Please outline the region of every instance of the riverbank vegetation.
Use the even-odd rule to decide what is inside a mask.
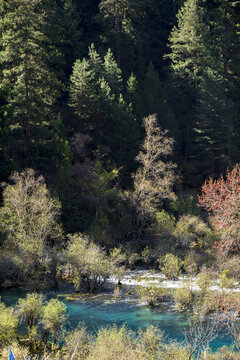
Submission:
[[[238,359],[239,353],[232,348],[223,347],[218,352],[212,353],[208,347],[210,342],[216,337],[221,324],[214,321],[207,325],[200,320],[193,320],[188,331],[185,334],[185,345],[173,342],[168,343],[159,329],[151,326],[144,330],[135,333],[123,326],[119,328],[115,326],[107,328],[103,328],[94,336],[88,332],[85,326],[81,324],[74,330],[69,332],[65,332],[61,334],[61,341],[65,344],[61,346],[52,345],[48,342],[44,342],[44,347],[38,340],[34,344],[22,339],[12,342],[12,349],[17,359],[22,360],[29,358],[34,353],[34,359],[46,358],[55,359],[108,360],[117,360],[122,358],[132,360],[145,360],[160,359],[164,360],[168,358],[175,360],[196,359],[210,359],[215,360]],[[2,345],[0,359],[5,359],[8,355],[9,347],[5,346],[3,341]]]
[[[190,309],[194,313],[206,315],[212,311],[239,315],[240,296],[238,291],[240,276],[239,248],[240,168],[239,105],[238,90],[240,80],[239,33],[239,1],[215,0],[211,2],[200,0],[95,0],[90,2],[86,0],[0,0],[0,284],[1,288],[24,287],[30,294],[13,309],[0,305],[0,347],[15,342],[17,352],[26,354],[23,341],[17,346],[15,332],[19,316],[27,325],[30,344],[34,342],[39,318],[45,331],[44,344],[50,338],[54,344],[64,319],[64,305],[54,300],[46,303],[39,294],[43,290],[56,288],[59,281],[72,282],[76,292],[98,293],[112,278],[117,284],[116,294],[121,292],[121,284],[127,270],[139,267],[156,272],[166,281],[178,281],[180,276],[187,277],[184,284],[171,292],[159,282],[135,289],[142,301],[154,306],[163,301],[173,301],[178,309]],[[154,329],[150,329],[136,337],[123,327],[117,336],[116,329],[102,330],[93,341],[82,327],[67,338],[66,342],[70,347],[71,338],[84,337],[80,347],[88,359],[95,359],[97,353],[106,352],[105,359],[112,358],[105,345],[100,350],[100,342],[112,338],[118,348],[129,352],[115,357],[140,358],[140,353],[152,359],[169,352],[168,358],[174,358],[175,345],[163,346]],[[149,336],[152,350],[147,350]],[[219,355],[208,355],[211,360]]]

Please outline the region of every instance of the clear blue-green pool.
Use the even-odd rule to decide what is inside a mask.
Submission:
[[[140,328],[145,329],[150,325],[158,326],[164,333],[166,340],[172,340],[181,342],[184,341],[184,331],[188,326],[188,315],[186,314],[177,312],[168,308],[152,308],[127,301],[102,301],[98,298],[93,301],[89,300],[68,300],[60,298],[67,306],[67,321],[66,326],[68,329],[77,327],[79,322],[84,322],[87,327],[92,333],[96,333],[99,328],[109,326],[115,324],[119,326],[124,324],[129,328],[137,331]],[[0,295],[3,301],[9,306],[14,306],[19,298],[23,297],[27,294],[23,291],[18,289],[5,289],[0,291]],[[230,346],[232,343],[232,339],[226,328],[222,329],[219,333],[218,337],[210,344],[213,351],[225,345]],[[50,292],[45,294],[47,298],[55,297],[59,294],[55,292]]]

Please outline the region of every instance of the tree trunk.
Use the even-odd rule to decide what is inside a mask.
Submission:
[[[55,347],[57,340],[57,332],[58,331],[54,330],[52,332],[52,342],[54,347]]]

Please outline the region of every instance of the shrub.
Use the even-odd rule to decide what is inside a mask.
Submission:
[[[211,285],[212,286],[213,281],[211,273],[206,270],[203,270],[198,276],[197,285],[199,286],[200,290],[200,297],[202,298],[208,293],[209,293]]]
[[[96,339],[91,348],[90,355],[88,356],[88,360],[112,360],[123,359],[130,360],[130,359],[134,360],[134,350],[136,342],[136,338],[131,331],[126,329],[124,326],[118,329],[115,325],[114,327],[102,329],[98,332]]]
[[[66,306],[63,303],[56,299],[51,299],[43,308],[42,318],[42,322],[47,335],[45,337],[46,339],[50,332],[52,334],[52,338],[53,344],[56,344],[57,339],[57,335],[61,327],[65,321]]]
[[[198,258],[197,254],[193,251],[189,251],[186,255],[184,259],[184,269],[186,272],[188,274],[193,276],[197,274],[198,268]]]
[[[176,279],[180,273],[180,269],[182,264],[182,261],[176,256],[172,254],[166,254],[165,257],[159,259],[159,267],[163,274],[165,275],[166,279]]]
[[[204,296],[201,296],[197,297],[194,303],[194,313],[200,316],[205,316],[209,314],[218,310],[218,305],[215,298],[214,292],[210,291],[206,293],[204,293]]]
[[[195,301],[194,306],[195,313],[200,314],[198,315],[204,316],[211,312],[215,311],[219,308],[215,300],[215,295],[219,293],[218,292],[214,292],[210,289],[213,283],[213,274],[208,271],[205,269],[201,271],[201,272],[198,276],[197,284],[200,288],[200,292],[197,297]]]
[[[91,344],[91,337],[87,332],[87,330],[85,326],[77,326],[79,327],[69,334],[67,336],[65,339],[65,346],[64,351],[66,360],[67,359],[82,360],[86,359],[89,353]]]
[[[26,295],[28,296],[24,299],[19,299],[17,307],[18,311],[18,315],[25,321],[27,325],[29,338],[30,342],[34,340],[35,340],[37,332],[37,327],[41,313],[43,304],[43,299],[41,295],[34,293]]]
[[[238,360],[239,358],[239,352],[235,352],[234,347],[230,347],[222,346],[217,352],[213,353],[212,354],[209,350],[207,353],[205,351],[202,355],[201,359],[214,360]]]
[[[11,349],[13,353],[16,358],[16,360],[24,360],[29,359],[31,358],[27,348],[24,347],[20,345],[16,342],[12,343],[11,344]],[[1,353],[0,360],[5,360],[9,358],[9,346],[5,346],[7,347],[4,347]]]
[[[187,347],[182,346],[178,344],[169,344],[171,345],[167,345],[164,352],[164,359],[173,360],[184,360],[189,359],[189,355]]]
[[[140,286],[136,288],[136,292],[141,302],[145,302],[150,306],[155,306],[159,304],[161,302],[165,300],[168,294],[168,290],[166,288],[153,286],[146,287]]]
[[[174,298],[176,308],[179,310],[185,309],[191,302],[193,298],[193,294],[189,287],[185,286],[186,287],[176,289],[173,293],[173,300]]]
[[[219,287],[223,289],[223,288],[232,289],[236,287],[236,280],[233,278],[229,277],[229,270],[224,270],[218,275],[219,281]]]
[[[198,206],[197,205],[197,197],[193,195],[190,195],[186,193],[181,193],[175,201],[170,203],[170,209],[179,216],[186,215],[199,216],[200,214],[200,210]]]
[[[232,277],[238,279],[240,279],[240,266],[239,257],[240,256],[237,255],[233,256],[224,261],[222,260],[222,256],[220,256],[219,261],[219,268],[221,271],[226,270],[228,271],[228,277]]]
[[[163,210],[159,212],[157,212],[156,217],[156,223],[158,231],[162,234],[167,233],[172,233],[175,227],[175,219],[174,217]]]
[[[141,330],[139,332],[138,337],[138,341],[136,349],[136,360],[150,360],[158,358],[160,358],[160,354],[162,353],[163,347],[162,341],[163,339],[163,333],[157,328],[153,326],[149,326],[145,331]]]
[[[212,285],[213,281],[213,279],[212,275],[207,269],[203,269],[198,275],[198,277],[197,284],[200,288],[201,293],[203,294],[207,293]]]
[[[188,216],[182,216],[177,223],[174,233],[175,236],[180,245],[186,248],[204,248],[209,246],[213,244],[215,239],[214,235],[211,229],[204,223],[200,217],[187,215]]]
[[[145,264],[148,264],[151,258],[151,255],[150,250],[148,246],[146,246],[143,250],[141,254],[141,257]]]
[[[140,255],[138,253],[134,253],[130,250],[129,249],[126,251],[127,261],[127,265],[131,268],[133,268],[138,260],[140,259]]]
[[[114,269],[114,274],[117,279],[119,284],[121,280],[124,277],[126,270],[124,265],[123,265],[127,260],[127,255],[122,250],[122,248],[113,248],[115,249],[110,249],[109,254],[109,258],[112,264],[112,268]]]
[[[220,240],[215,242],[215,248],[217,248],[224,254],[234,251],[238,251],[240,246],[239,237],[239,233],[240,227],[238,213],[239,213],[240,199],[240,165],[236,164],[232,171],[227,170],[226,176],[221,175],[217,180],[213,180],[213,177],[206,180],[202,187],[202,194],[199,198],[199,204],[208,212],[211,225],[220,234]]]
[[[9,345],[14,340],[18,323],[18,320],[17,315],[14,315],[14,309],[10,307],[6,307],[1,301],[0,304],[0,348],[6,345]]]
[[[70,239],[66,253],[67,260],[73,268],[74,272],[74,278],[73,280],[76,291],[79,291],[82,280],[87,287],[89,292],[94,292],[105,283],[107,279],[110,275],[114,274],[116,268],[113,264],[111,260],[101,248],[88,239],[88,237],[81,234],[76,234],[72,235],[69,235],[69,240]]]

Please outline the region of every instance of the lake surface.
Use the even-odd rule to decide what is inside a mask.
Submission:
[[[66,327],[71,329],[76,328],[79,322],[84,322],[89,331],[96,333],[99,328],[109,326],[115,324],[119,326],[124,324],[129,328],[136,331],[140,328],[144,329],[151,325],[159,327],[164,333],[166,340],[172,340],[181,342],[184,341],[184,331],[188,326],[188,318],[187,314],[177,312],[168,308],[150,308],[146,306],[137,304],[131,301],[122,300],[116,301],[103,300],[98,294],[92,301],[88,300],[70,300],[60,297],[59,299],[63,301],[67,307],[67,322]],[[14,306],[19,298],[24,297],[27,293],[19,289],[2,289],[0,293],[3,302],[8,306]],[[224,345],[228,346],[232,344],[232,339],[226,330],[221,330],[217,338],[210,344],[213,351]],[[60,294],[57,292],[50,292],[45,294],[46,298],[56,297]],[[62,289],[61,293],[69,293],[69,288],[67,289]]]

